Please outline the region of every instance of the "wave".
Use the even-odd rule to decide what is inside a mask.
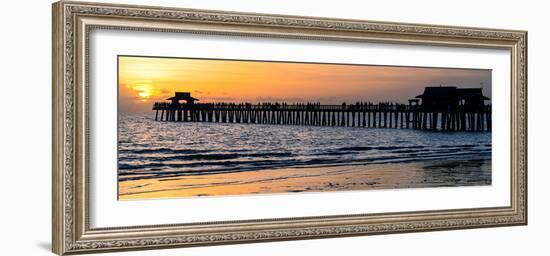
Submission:
[[[424,146],[381,146],[367,147],[359,146],[357,147],[344,147],[339,149],[342,151],[358,151],[377,150],[386,150],[405,149],[417,149],[424,148]]]
[[[313,167],[373,164],[416,162],[428,160],[447,159],[471,159],[475,158],[484,159],[490,159],[491,154],[491,150],[480,151],[479,150],[468,152],[441,152],[437,153],[429,152],[419,152],[414,154],[392,155],[356,158],[332,157],[325,156],[321,158],[303,159],[299,158],[281,159],[277,158],[260,160],[243,160],[215,161],[204,161],[188,163],[175,163],[166,161],[158,162],[136,163],[119,163],[119,180],[140,179],[144,174],[149,178],[155,178],[179,176],[217,174],[232,172],[255,171],[266,169]]]
[[[438,147],[443,148],[470,148],[478,146],[479,145],[469,144],[466,144],[462,145],[441,145]]]
[[[491,133],[469,133],[465,132],[447,133],[436,133],[405,129],[351,129],[344,127],[323,128],[295,126],[244,126],[236,124],[226,124],[190,123],[183,125],[160,124],[145,116],[122,117],[119,128],[118,161],[119,179],[134,179],[192,175],[247,171],[258,171],[277,168],[303,168],[315,166],[334,166],[394,163],[422,161],[433,159],[491,159]]]
[[[214,152],[214,150],[171,149],[167,148],[159,148],[155,149],[119,149],[119,160],[141,160],[145,159],[149,161],[179,161],[206,160],[226,160],[244,158],[275,158],[279,157],[284,158],[295,156],[301,156],[290,152],[253,152],[241,149],[228,150],[224,152]],[[477,145],[443,145],[435,148],[423,146],[366,146],[344,147],[336,149],[322,150],[317,150],[313,151],[309,154],[305,154],[302,156],[345,155],[375,150],[381,152],[387,151],[391,153],[402,154],[426,151],[431,152],[448,152],[459,151],[463,149],[482,151],[487,149],[481,148],[475,148]]]
[[[122,154],[119,160],[125,161],[126,160],[138,160],[159,161],[183,161],[206,160],[224,160],[244,158],[256,158],[285,157],[289,157],[294,155],[290,152],[267,152],[263,153],[219,153],[197,154],[164,154],[149,156],[145,156],[137,154]]]
[[[181,154],[200,153],[205,153],[213,151],[211,150],[205,150],[185,149],[180,149],[160,148],[149,148],[147,149],[119,149],[119,153],[141,154],[159,153],[172,154]]]

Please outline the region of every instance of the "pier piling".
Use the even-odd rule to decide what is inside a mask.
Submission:
[[[416,106],[392,103],[390,106],[386,103],[365,103],[359,106],[353,105],[346,106],[342,105],[294,104],[267,103],[259,104],[245,104],[223,103],[183,104],[175,105],[160,102],[154,104],[155,121],[194,122],[208,122],[254,124],[288,125],[323,126],[406,129],[414,129],[440,131],[491,131],[491,106],[485,106],[481,109],[473,110],[465,108],[459,108],[448,111],[429,111]]]

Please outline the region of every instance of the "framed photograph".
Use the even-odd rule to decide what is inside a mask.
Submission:
[[[527,224],[527,32],[507,30],[244,13],[62,1],[53,4],[53,251],[60,255],[67,254],[238,243],[490,227]]]

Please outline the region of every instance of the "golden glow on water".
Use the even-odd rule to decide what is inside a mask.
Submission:
[[[169,178],[132,180],[119,182],[119,199],[123,200],[136,199],[175,198],[195,196],[215,196],[257,194],[268,194],[288,192],[318,192],[381,189],[443,187],[448,186],[475,186],[491,184],[491,161],[439,161],[393,164],[382,164],[328,167],[296,168],[275,169],[259,171],[177,177]]]
[[[190,122],[185,124],[173,122],[155,122],[151,115],[125,113],[119,116],[118,172],[120,199],[199,196],[280,193],[291,192],[365,190],[369,189],[452,186],[485,185],[491,183],[490,159],[491,155],[491,133],[458,132],[454,133],[427,132],[410,129],[369,129],[346,127],[323,127]]]

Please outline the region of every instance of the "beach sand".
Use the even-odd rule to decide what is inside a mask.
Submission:
[[[491,185],[491,160],[431,160],[422,162],[360,165],[321,167],[291,168],[236,172],[232,173],[184,176],[149,179],[129,180],[119,182],[119,200],[167,198],[175,198],[197,196],[211,196],[257,194],[267,194],[289,192],[312,192],[410,188]]]

